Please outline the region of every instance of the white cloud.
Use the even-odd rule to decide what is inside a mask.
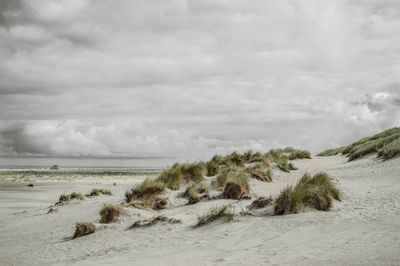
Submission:
[[[0,14],[0,122],[3,126],[2,153],[38,153],[84,155],[105,155],[172,154],[176,156],[241,149],[295,145],[310,149],[315,152],[325,148],[337,146],[389,127],[399,125],[399,85],[400,57],[398,51],[400,20],[396,15],[400,5],[395,1],[265,1],[145,1],[18,1],[4,6]]]

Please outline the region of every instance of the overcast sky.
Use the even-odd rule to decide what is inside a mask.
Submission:
[[[170,0],[117,1],[37,0],[14,1],[0,0],[0,154],[17,156],[26,155],[101,156],[165,156],[203,158],[211,155],[235,150],[244,151],[250,149],[261,151],[290,145],[316,152],[345,144],[360,138],[400,124],[400,1],[306,1]]]

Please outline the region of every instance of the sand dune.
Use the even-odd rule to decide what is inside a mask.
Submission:
[[[231,223],[216,222],[199,228],[193,228],[197,221],[197,216],[205,213],[213,207],[232,204],[237,214],[250,204],[252,200],[215,200],[203,201],[194,205],[184,205],[186,200],[178,197],[178,192],[170,192],[172,199],[168,208],[158,212],[126,207],[126,214],[117,222],[109,224],[99,224],[99,212],[104,203],[121,203],[125,192],[133,185],[142,181],[143,177],[139,176],[114,186],[109,182],[97,181],[61,183],[57,182],[41,183],[33,188],[26,187],[26,183],[1,183],[0,256],[0,265],[260,265],[271,264],[314,265],[400,265],[400,157],[382,162],[372,156],[351,162],[341,156],[327,157],[315,157],[311,160],[294,160],[297,170],[285,173],[277,169],[273,170],[273,183],[266,183],[251,179],[250,183],[252,194],[260,196],[276,196],[287,184],[294,184],[306,172],[313,174],[322,171],[329,173],[343,194],[343,202],[334,201],[334,209],[329,212],[309,211],[290,215],[272,216],[272,206],[258,210],[259,217],[237,215]],[[84,201],[73,201],[61,206],[55,206],[56,212],[47,214],[48,206],[56,202],[60,193],[78,192],[85,193],[96,187],[110,189],[114,195],[89,198]],[[160,214],[183,221],[179,224],[157,224],[150,227],[127,230],[130,225],[139,219],[151,218]],[[72,240],[75,223],[79,221],[95,222],[98,229],[96,233]]]

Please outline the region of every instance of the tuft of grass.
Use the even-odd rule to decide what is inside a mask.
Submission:
[[[167,170],[161,173],[157,180],[158,181],[162,182],[167,187],[170,189],[174,190],[179,189],[180,186],[184,179],[184,177],[181,168],[178,164],[175,164],[174,166]]]
[[[179,189],[182,183],[187,182],[200,182],[204,180],[204,177],[207,173],[207,164],[203,163],[198,163],[196,164],[184,164],[182,165],[176,164],[169,169],[161,173],[157,180],[165,184],[165,186],[173,190]]]
[[[133,223],[128,229],[134,229],[140,227],[146,227],[154,225],[161,222],[165,222],[167,223],[174,224],[181,223],[181,220],[170,218],[160,215],[152,219],[146,220],[139,220]]]
[[[129,202],[135,199],[140,199],[159,194],[163,193],[165,191],[165,187],[164,183],[163,183],[157,179],[156,180],[148,178],[146,178],[141,184],[136,186],[129,191],[128,190],[125,194],[126,202],[130,203]]]
[[[273,203],[273,199],[270,197],[259,197],[250,204],[249,209],[257,209],[264,208],[264,207],[269,205]]]
[[[236,152],[234,152],[232,153],[226,157],[226,161],[230,163],[227,164],[232,164],[237,166],[244,167],[244,160],[241,155],[240,155]]]
[[[80,193],[72,192],[74,193],[68,194],[61,194],[59,198],[59,201],[55,204],[61,204],[65,202],[67,202],[73,199],[83,200],[85,199],[83,195]]]
[[[228,199],[240,199],[247,198],[249,195],[249,191],[250,191],[248,183],[248,178],[247,176],[243,174],[234,179],[230,179],[226,184],[224,190],[222,194],[223,198]]]
[[[341,194],[340,192],[332,182],[328,174],[322,172],[316,174],[312,177],[308,174],[303,175],[303,177],[299,180],[298,185],[304,187],[308,187],[317,186],[326,194],[335,199],[339,201],[341,201]]]
[[[65,194],[61,194],[59,198],[59,199],[58,203],[61,203],[69,201],[70,199],[69,195]]]
[[[73,237],[73,239],[91,234],[95,232],[96,230],[96,228],[93,223],[79,222],[75,224],[75,231]]]
[[[310,152],[309,152],[305,150],[295,150],[291,152],[288,158],[290,159],[288,160],[303,159],[311,159],[311,155]]]
[[[274,214],[277,215],[282,215],[290,213],[297,213],[301,202],[298,193],[294,193],[297,191],[291,186],[288,186],[284,189],[283,189],[278,197],[275,202],[274,210]]]
[[[76,193],[74,192],[70,194],[69,197],[71,200],[74,199],[83,200],[85,199],[83,195],[80,193]]]
[[[228,222],[232,221],[234,217],[234,213],[232,211],[228,210],[228,206],[225,206],[221,208],[215,208],[211,209],[211,211],[203,215],[198,217],[198,223],[195,225],[198,227],[208,224],[212,222],[220,219],[224,219],[224,221]]]
[[[162,182],[157,179],[156,180],[152,179],[146,178],[143,182],[125,193],[126,203],[130,203],[134,201],[136,203],[131,205],[136,206],[141,206],[153,209],[154,210],[160,210],[165,208],[168,202],[168,200],[164,198],[159,197],[159,195],[165,192],[165,186]]]
[[[290,166],[288,160],[289,159],[285,156],[281,156],[281,157],[275,159],[275,161],[277,164],[279,169],[280,169],[285,172],[290,172]]]
[[[264,182],[272,182],[272,173],[270,169],[265,170],[257,169],[251,169],[250,171],[250,175],[251,177]]]
[[[112,195],[111,191],[107,189],[92,189],[92,191],[84,196],[88,197],[97,196],[104,194],[102,195]]]
[[[212,160],[206,164],[207,168],[207,175],[209,176],[213,176],[218,174],[219,170],[219,163],[215,161]]]
[[[319,173],[311,177],[310,175],[306,174],[299,180],[295,187],[289,186],[282,190],[275,202],[274,211],[275,215],[281,215],[291,213],[297,213],[302,207],[306,206],[314,208],[318,210],[327,211],[331,209],[332,205],[332,199],[341,200],[341,196],[339,191],[331,181],[329,177],[326,173]]]
[[[202,199],[206,197],[208,197],[208,193],[209,191],[207,187],[200,183],[194,183],[187,188],[183,195],[183,197],[187,198],[188,200],[188,204],[194,204],[198,202]]]
[[[117,221],[119,217],[124,211],[121,206],[117,205],[104,205],[100,212],[101,220],[100,218],[100,223],[109,223]]]
[[[333,149],[327,150],[318,154],[318,156],[330,156],[338,154],[342,154],[347,156],[350,161],[360,158],[372,153],[377,153],[378,158],[381,158],[385,160],[392,158],[400,154],[400,128],[393,128],[377,134],[370,137],[365,138],[353,143],[350,145],[341,147],[337,149]]]
[[[241,199],[247,197],[249,194],[249,184],[248,186],[249,178],[248,176],[243,170],[234,168],[229,168],[231,169],[227,169],[219,175],[217,176],[216,181],[217,185],[224,188],[222,195],[223,198],[230,199]]]

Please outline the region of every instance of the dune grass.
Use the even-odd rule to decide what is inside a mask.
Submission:
[[[175,190],[179,189],[183,182],[187,183],[192,181],[196,182],[200,182],[204,180],[204,177],[207,173],[207,164],[203,163],[197,163],[195,164],[181,164],[183,165],[176,164],[169,169],[161,173],[157,180],[163,183],[166,187],[170,189]]]
[[[244,172],[240,172],[240,173],[233,175],[228,175],[228,177],[225,184],[223,193],[222,194],[223,198],[228,199],[240,199],[245,198],[249,196],[250,189],[248,184],[249,180],[248,176]]]
[[[360,140],[350,145],[341,147],[340,148],[327,150],[318,154],[318,156],[330,156],[340,154],[346,155],[350,161],[360,158],[372,153],[377,153],[378,158],[381,158],[385,160],[392,158],[400,154],[400,128],[393,128],[375,135]]]
[[[93,223],[79,222],[75,224],[75,231],[73,237],[73,239],[91,234],[95,232],[96,230],[96,228]]]
[[[260,197],[256,199],[250,204],[249,209],[258,209],[263,208],[273,203],[273,199],[270,197]]]
[[[198,217],[198,221],[196,225],[198,227],[203,226],[217,220],[223,219],[225,222],[229,222],[233,220],[234,216],[233,212],[229,210],[227,206],[225,206],[221,208],[214,208],[212,209],[207,213],[203,215]]]
[[[400,138],[398,139],[393,141],[388,144],[384,145],[380,151],[379,149],[378,156],[385,160],[392,158],[400,154]]]
[[[151,178],[146,178],[142,183],[136,186],[129,191],[128,190],[125,194],[126,201],[129,202],[134,199],[139,199],[144,198],[148,196],[152,196],[163,193],[165,191],[165,187],[164,183],[163,183],[158,180],[150,179]]]
[[[178,219],[168,218],[164,216],[160,215],[154,218],[146,220],[139,220],[133,223],[128,229],[133,229],[141,227],[148,227],[156,224],[162,222],[173,224],[181,223],[181,220]]]
[[[274,211],[275,215],[282,215],[292,213],[298,213],[300,209],[306,206],[314,208],[318,210],[329,211],[332,206],[332,199],[341,200],[341,196],[339,191],[331,181],[329,176],[324,173],[319,173],[311,177],[310,175],[306,174],[299,180],[295,187],[289,186],[282,190],[275,202]]]
[[[183,197],[188,199],[188,204],[194,204],[198,202],[202,199],[208,197],[209,189],[206,187],[201,183],[194,183],[187,187],[187,188],[183,194]]]
[[[302,159],[311,159],[311,153],[305,150],[295,150],[291,152],[288,157],[289,160]]]
[[[230,199],[240,199],[248,197],[250,191],[248,181],[249,183],[249,178],[247,173],[243,171],[243,169],[233,167],[235,168],[229,168],[225,169],[222,173],[218,175],[214,183],[219,187],[224,188],[222,195],[223,198]]]
[[[249,173],[251,177],[263,182],[272,182],[272,171],[269,169],[264,170],[258,169],[252,169]]]
[[[67,202],[74,199],[80,200],[84,200],[86,198],[80,193],[72,192],[74,193],[68,194],[61,194],[59,198],[59,201],[55,204],[61,204],[65,202]]]
[[[136,201],[137,205],[141,205],[155,210],[159,210],[165,208],[168,202],[166,198],[161,198],[160,195],[164,193],[166,189],[164,183],[156,179],[157,180],[146,178],[143,182],[125,193],[125,198],[127,203],[131,203],[132,201]]]
[[[92,191],[91,192],[86,194],[85,196],[88,197],[90,197],[102,195],[112,195],[111,191],[107,189],[92,189]]]
[[[100,218],[100,223],[109,223],[117,221],[119,217],[124,211],[121,206],[117,205],[104,205],[100,212],[101,220]]]

